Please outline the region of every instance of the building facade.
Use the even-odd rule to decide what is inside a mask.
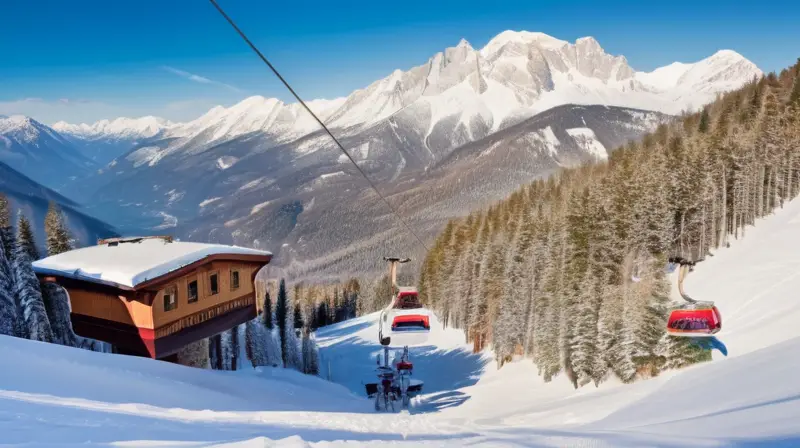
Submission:
[[[74,331],[78,335],[110,343],[123,353],[162,359],[172,356],[185,345],[222,332],[255,317],[260,309],[256,299],[255,276],[271,259],[271,253],[241,247],[171,241],[166,237],[104,240],[96,246],[78,249],[34,262],[34,269],[41,282],[56,282],[68,292],[71,309],[71,319]]]

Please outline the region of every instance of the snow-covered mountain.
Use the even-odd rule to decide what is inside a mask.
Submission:
[[[386,191],[399,196],[411,217],[426,211],[420,225],[433,235],[443,223],[552,170],[602,156],[630,139],[635,139],[672,114],[710,102],[720,92],[738,87],[763,74],[757,67],[735,52],[725,50],[693,64],[676,63],[647,73],[634,71],[623,56],[608,55],[594,38],[586,37],[571,43],[540,33],[505,31],[477,50],[464,40],[432,57],[424,64],[405,71],[399,70],[343,98],[310,101],[309,106],[328,124],[363,170]],[[330,256],[356,267],[354,251],[366,250],[359,241],[377,251],[380,244],[396,244],[400,250],[410,249],[396,228],[377,239],[395,220],[374,206],[354,168],[300,105],[256,95],[230,107],[217,106],[194,121],[150,127],[152,131],[89,178],[72,185],[66,193],[96,207],[98,216],[172,231],[195,239],[264,247],[279,253],[275,262],[299,265],[302,272],[310,265],[332,267]]]
[[[465,40],[435,55],[424,64],[406,71],[396,70],[388,76],[352,93],[345,98],[309,101],[309,105],[330,127],[342,129],[361,128],[373,125],[405,109],[428,135],[448,121],[456,120],[466,133],[465,137],[472,140],[550,108],[564,104],[599,104],[637,108],[675,114],[687,109],[695,109],[713,100],[717,93],[737,88],[763,73],[752,63],[732,50],[722,50],[696,63],[674,63],[650,72],[636,72],[623,56],[608,55],[593,37],[583,37],[571,43],[541,33],[505,31],[491,40],[481,49],[475,49]],[[113,121],[103,120],[93,125],[58,123],[53,128],[78,138],[90,139],[148,138],[160,133],[164,136],[192,139],[199,136],[207,143],[222,141],[253,132],[266,133],[284,141],[313,132],[318,126],[298,103],[287,104],[277,99],[253,96],[229,108],[218,106],[192,122],[174,124],[154,117],[134,119],[120,118]]]
[[[174,125],[172,122],[158,117],[147,116],[139,118],[119,118],[112,120],[102,120],[90,125],[85,123],[77,124],[71,124],[61,121],[54,124],[53,129],[57,131],[76,146],[86,157],[100,164],[107,163],[141,142],[157,136]]]
[[[81,154],[68,140],[51,128],[29,117],[17,115],[9,117],[0,116],[0,162],[4,162],[14,169],[48,187],[58,189],[73,178],[86,176],[95,165]]]

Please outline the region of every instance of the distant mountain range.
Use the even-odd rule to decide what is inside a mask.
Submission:
[[[615,147],[648,132],[682,110],[699,108],[723,91],[734,89],[764,74],[753,64],[734,51],[724,50],[693,64],[674,63],[647,73],[634,71],[623,56],[609,56],[591,36],[570,43],[539,33],[505,31],[477,51],[466,41],[433,56],[428,62],[407,71],[398,70],[345,98],[309,101],[309,105],[332,130],[363,169],[423,236],[432,237],[448,219],[500,198],[524,183],[560,167],[603,158]],[[338,149],[299,105],[256,96],[228,108],[217,106],[194,121],[179,124],[152,117],[73,125],[61,122],[54,126],[63,139],[83,156],[83,162],[104,164],[59,191],[87,203],[87,210],[127,231],[143,227],[154,233],[169,232],[185,238],[267,248],[277,253],[276,262],[294,275],[357,274],[380,266],[380,256],[390,253],[422,254]]]
[[[44,256],[45,244],[44,221],[50,201],[57,203],[64,213],[68,227],[80,245],[96,244],[98,239],[117,235],[116,230],[111,226],[80,211],[80,206],[73,201],[23,175],[6,164],[0,161],[0,192],[4,193],[10,200],[12,211],[11,219],[16,219],[16,212],[21,209],[31,222],[37,243]]]

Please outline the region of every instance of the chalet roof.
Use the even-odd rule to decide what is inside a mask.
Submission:
[[[134,289],[136,286],[162,276],[208,257],[230,255],[232,260],[242,256],[271,256],[270,252],[234,246],[188,242],[171,241],[160,238],[128,238],[107,241],[95,246],[85,247],[35,261],[33,265],[35,272],[40,275],[49,275],[65,277],[127,289]]]

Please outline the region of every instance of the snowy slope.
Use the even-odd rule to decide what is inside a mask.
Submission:
[[[426,391],[409,414],[375,414],[370,402],[358,396],[361,378],[367,379],[377,350],[374,314],[329,327],[319,332],[324,376],[330,360],[332,379],[346,387],[296,373],[270,369],[233,372],[202,371],[144,359],[85,351],[0,336],[0,354],[6,367],[0,370],[0,443],[19,444],[27,442],[34,446],[80,445],[155,446],[228,446],[251,447],[274,446],[466,446],[800,446],[800,384],[790,377],[800,366],[800,304],[795,293],[800,287],[800,240],[796,236],[800,223],[800,201],[795,201],[749,230],[746,237],[702,263],[687,279],[687,292],[704,300],[714,300],[722,311],[725,327],[720,336],[729,347],[730,356],[630,385],[611,384],[574,390],[563,378],[546,385],[536,376],[534,366],[528,361],[514,362],[497,371],[486,355],[471,355],[460,332],[443,329],[434,321],[430,344],[412,348],[418,377],[426,382]]]

